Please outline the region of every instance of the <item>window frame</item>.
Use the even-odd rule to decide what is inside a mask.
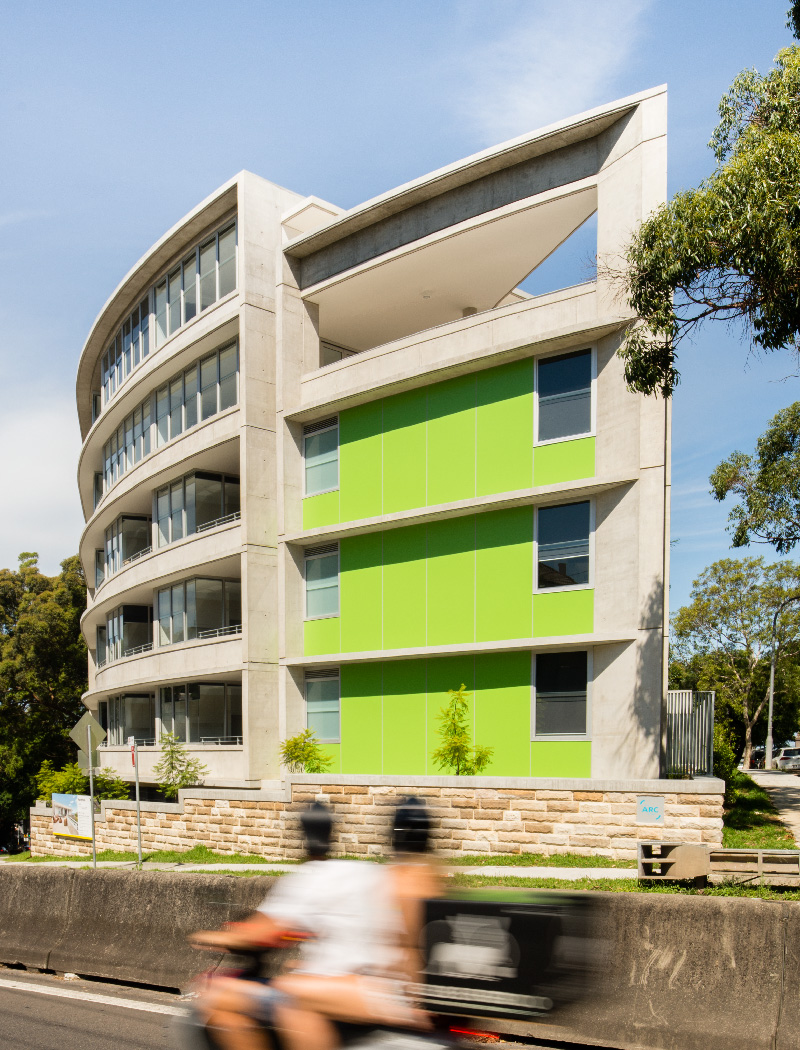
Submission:
[[[302,455],[303,461],[303,499],[325,494],[334,491],[340,491],[340,451],[341,445],[339,435],[339,414],[334,417],[329,417],[333,420],[329,425],[320,427],[307,432],[304,426]],[[337,433],[337,455],[336,459],[337,467],[337,485],[311,493],[307,492],[307,473],[306,440],[334,429]]]
[[[304,707],[304,725],[306,729],[310,728],[308,720],[308,685],[312,682],[323,680],[327,681],[336,680],[338,685],[338,737],[319,737],[318,741],[322,744],[341,744],[341,719],[342,711],[341,678],[340,667],[313,669],[325,673],[313,674],[310,678],[304,673],[303,689]]]
[[[333,557],[334,550],[323,551],[309,555],[306,551],[318,549],[313,547],[304,549],[303,575],[304,617],[304,622],[326,619],[338,618],[341,614],[341,583],[340,546],[338,542],[329,546],[336,547],[335,553],[337,560],[337,612],[314,616],[308,616],[308,589],[307,566],[309,561],[325,557]]]
[[[534,359],[534,393],[533,416],[533,447],[542,447],[567,441],[578,440],[588,437],[596,437],[597,387],[597,352],[596,343],[588,346],[584,345],[570,350],[561,349],[548,354],[537,355]],[[561,357],[588,350],[590,354],[590,368],[591,372],[590,391],[590,427],[589,431],[576,434],[542,440],[538,439],[539,419],[539,362],[549,360],[555,357]]]
[[[592,742],[592,722],[594,669],[593,662],[594,646],[576,648],[571,647],[545,652],[532,651],[531,659],[530,742],[586,741]],[[582,734],[547,734],[537,735],[536,728],[536,661],[538,655],[549,655],[550,652],[587,652],[586,709],[586,731]]]
[[[533,571],[532,590],[533,594],[542,594],[561,593],[588,590],[595,588],[595,545],[596,523],[596,505],[594,497],[590,496],[582,499],[561,500],[557,502],[542,503],[534,505],[533,552]],[[588,581],[584,584],[573,584],[561,587],[540,588],[538,580],[539,554],[539,513],[541,509],[551,509],[581,503],[589,503],[589,564]]]
[[[195,574],[155,588],[151,607],[152,615],[152,646],[154,650],[199,643],[223,641],[233,638],[241,638],[243,632],[242,597],[242,584],[240,578],[220,577]],[[239,624],[221,624],[219,628],[212,628],[213,634],[201,638],[197,623],[197,609],[195,603],[195,637],[189,637],[189,602],[187,592],[189,585],[199,580],[221,583],[221,620],[226,619],[227,597],[227,587],[233,584],[239,585]],[[166,618],[169,623],[170,640],[162,645],[160,641],[160,628],[161,622],[159,597],[166,591],[169,596],[169,610]],[[182,606],[180,613],[182,620],[182,638],[176,641],[173,637],[173,620],[177,614],[173,600],[173,592],[180,587],[182,598]],[[236,627],[240,629],[230,630]]]

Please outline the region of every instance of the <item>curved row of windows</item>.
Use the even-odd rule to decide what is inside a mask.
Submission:
[[[159,347],[182,326],[236,288],[236,224],[235,220],[208,237],[150,288],[139,304],[122,323],[101,361],[102,406],[107,405],[136,368],[148,357],[151,350]],[[99,396],[93,406],[94,419],[99,413]]]
[[[240,683],[181,683],[160,688],[157,693],[123,694],[99,702],[98,714],[101,725],[108,731],[105,746],[124,746],[132,735],[140,746],[156,746],[164,733],[173,733],[181,742],[223,745],[242,745],[242,688]]]
[[[235,341],[202,358],[159,388],[147,398],[122,422],[103,448],[103,469],[95,478],[94,502],[95,506],[122,476],[156,447],[160,447],[177,437],[183,432],[238,403],[238,347]]]

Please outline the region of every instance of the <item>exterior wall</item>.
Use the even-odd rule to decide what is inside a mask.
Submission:
[[[253,792],[248,799],[234,792],[210,793],[202,788],[181,792],[181,802],[173,805],[142,804],[143,850],[187,850],[200,843],[224,853],[245,852],[276,859],[301,857],[298,812],[315,797],[330,803],[337,819],[336,849],[345,854],[378,855],[387,853],[392,813],[401,795],[411,792],[424,798],[432,810],[433,845],[444,856],[479,853],[510,854],[523,852],[595,854],[620,859],[635,859],[638,840],[658,840],[721,844],[723,782],[714,779],[691,781],[500,780],[491,778],[290,776],[284,790]],[[136,816],[134,803],[104,802],[96,825],[97,849],[136,850]],[[89,855],[90,844],[53,837],[50,810],[41,804],[31,810],[31,851],[35,854]],[[636,824],[637,798],[641,793],[665,797],[664,827]]]

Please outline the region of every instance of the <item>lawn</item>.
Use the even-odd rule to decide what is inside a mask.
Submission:
[[[780,820],[768,793],[746,774],[737,770],[731,781],[731,804],[726,807],[724,815],[723,847],[761,849],[797,849],[794,838]]]
[[[212,851],[205,846],[198,844],[188,851],[179,852],[162,850],[143,854],[143,861],[155,863],[180,863],[203,864],[207,863],[246,864],[297,863],[294,861],[274,858],[267,858],[257,855],[233,854],[223,854]],[[37,863],[56,861],[87,861],[86,855],[76,856],[32,856],[27,852],[11,856],[10,860]],[[137,862],[138,856],[136,852],[105,850],[97,853],[97,861]]]
[[[636,860],[617,860],[603,856],[588,856],[570,853],[547,855],[535,853],[520,853],[518,854],[488,855],[462,855],[445,859],[448,865],[467,866],[532,866],[582,868],[636,868]]]

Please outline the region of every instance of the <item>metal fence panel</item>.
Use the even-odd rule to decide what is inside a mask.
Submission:
[[[715,692],[711,691],[669,690],[667,696],[666,757],[667,775],[713,775],[713,737]]]

